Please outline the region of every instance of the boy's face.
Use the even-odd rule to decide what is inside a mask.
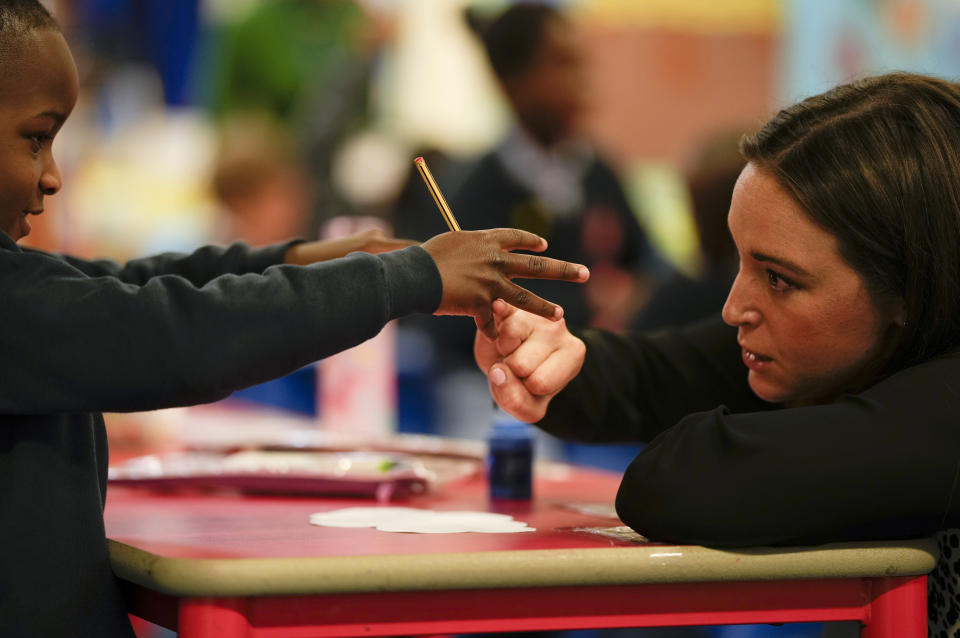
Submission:
[[[574,132],[580,118],[587,107],[585,61],[579,36],[571,24],[563,20],[553,19],[545,23],[537,51],[529,66],[505,81],[506,90],[519,120],[541,143],[550,146],[563,140]]]
[[[29,215],[43,212],[44,196],[56,193],[61,185],[61,177],[52,156],[52,140],[74,107],[78,92],[78,76],[72,56],[64,39],[58,31],[45,29],[31,32],[12,41],[0,43],[0,174],[0,229],[16,241],[30,233]]]

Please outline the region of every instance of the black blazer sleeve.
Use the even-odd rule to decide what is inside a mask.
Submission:
[[[960,411],[960,358],[954,355],[904,370],[858,395],[844,395],[828,405],[737,414],[723,407],[690,415],[652,441],[627,469],[617,499],[617,510],[625,523],[652,538],[665,541],[732,546],[797,544],[804,545],[832,541],[890,539],[924,536],[959,523],[960,503],[955,496],[960,448],[960,433],[956,416]]]
[[[790,409],[760,401],[750,393],[733,329],[711,322],[650,337],[585,333],[587,356],[582,373],[553,401],[541,427],[559,435],[589,440],[638,439],[650,442],[626,470],[615,505],[623,522],[656,541],[726,546],[815,544],[831,541],[887,539],[922,536],[960,524],[960,498],[956,494],[960,462],[960,355],[948,355],[899,372],[858,394],[843,395],[828,404]]]
[[[280,265],[242,274],[225,274],[211,278],[197,274],[196,281],[180,274],[153,274],[133,284],[113,273],[93,275],[63,258],[35,251],[21,251],[10,241],[10,247],[0,246],[0,296],[3,300],[0,327],[0,414],[45,414],[61,412],[132,411],[201,403],[221,399],[235,390],[276,377],[372,337],[390,320],[412,312],[434,312],[443,293],[439,273],[430,255],[418,246],[379,255],[361,253],[305,267]],[[190,271],[204,274],[219,267],[199,264]]]
[[[587,345],[585,362],[580,373],[551,403],[545,418],[537,425],[554,435],[583,442],[649,441],[692,411],[707,410],[724,403],[738,410],[761,410],[773,407],[759,399],[750,391],[736,341],[736,330],[713,318],[686,328],[651,334],[619,335],[605,331],[588,329],[579,334]]]

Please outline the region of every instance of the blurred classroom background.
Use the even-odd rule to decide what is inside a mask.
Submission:
[[[333,236],[374,225],[417,241],[447,230],[412,166],[412,158],[423,154],[466,229],[483,225],[475,210],[558,238],[568,216],[577,215],[572,251],[590,262],[595,277],[570,303],[570,323],[616,329],[653,329],[719,310],[732,272],[724,222],[731,187],[741,164],[735,149],[739,134],[756,128],[781,106],[858,76],[900,68],[955,78],[960,74],[960,1],[950,0],[571,0],[547,3],[569,18],[571,39],[553,63],[578,73],[577,126],[566,133],[572,158],[600,158],[618,181],[626,222],[608,198],[592,204],[588,185],[570,190],[564,176],[580,176],[587,164],[515,160],[520,179],[558,181],[501,211],[478,176],[486,160],[512,145],[521,107],[503,92],[469,15],[483,23],[514,3],[484,0],[45,0],[63,25],[79,64],[82,98],[55,145],[65,185],[24,243],[83,256],[125,259],[142,254],[238,240],[262,245],[295,237]],[[378,395],[385,429],[481,439],[494,416],[483,375],[472,365],[470,319],[425,317],[396,322],[363,351],[268,384],[239,392],[229,402],[242,407],[268,406],[325,423],[324,380],[351,368],[359,380],[375,365],[380,372]],[[545,436],[537,443],[542,456],[621,470],[639,447],[566,445]],[[821,636],[818,627],[729,627],[724,636]],[[117,415],[107,421],[117,445],[136,437],[125,420]],[[636,222],[640,240],[626,231]]]

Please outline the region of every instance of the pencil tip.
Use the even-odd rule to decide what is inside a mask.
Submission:
[[[415,157],[414,163],[423,163],[424,161],[423,157],[421,156],[416,158]]]

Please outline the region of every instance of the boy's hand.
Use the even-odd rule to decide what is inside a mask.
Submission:
[[[295,244],[287,252],[285,256],[285,264],[304,265],[342,257],[352,252],[360,251],[375,254],[404,248],[417,243],[411,240],[385,237],[379,229],[369,229],[348,236],[332,239]]]
[[[537,422],[543,418],[550,402],[579,372],[583,364],[586,344],[568,331],[563,321],[553,322],[509,306],[501,300],[496,300],[493,308],[499,336],[492,341],[478,331],[474,346],[475,359],[481,370],[488,376],[489,388],[494,399],[503,410],[522,421]]]
[[[492,230],[450,232],[435,236],[421,246],[434,258],[441,275],[444,290],[436,315],[470,315],[475,318],[478,328],[492,340],[497,334],[492,311],[494,299],[502,299],[516,307],[556,321],[562,318],[563,312],[560,307],[537,296],[511,281],[514,277],[563,280],[574,282],[585,282],[589,277],[589,271],[583,266],[536,255],[514,254],[508,251],[519,249],[540,252],[546,249],[548,243],[543,238],[528,232],[515,229],[490,229]]]

